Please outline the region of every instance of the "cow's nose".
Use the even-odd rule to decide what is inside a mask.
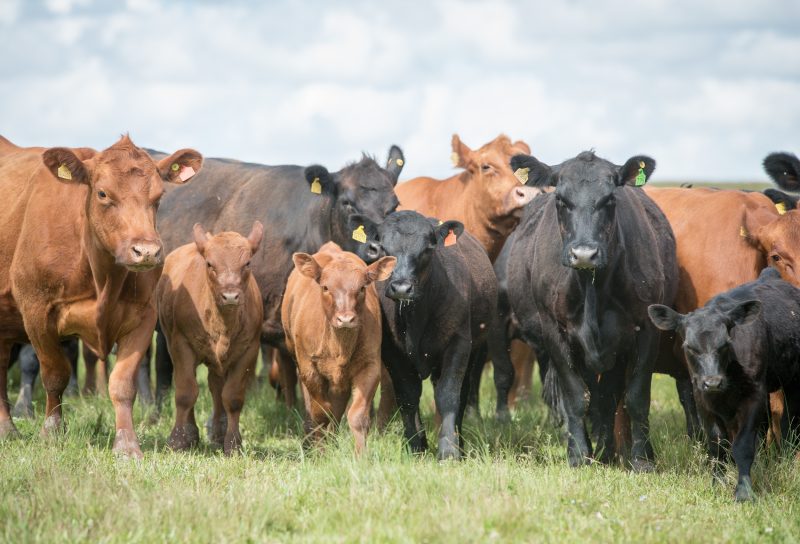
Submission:
[[[397,297],[406,298],[412,295],[413,291],[413,285],[411,281],[407,280],[399,280],[391,282],[390,286],[391,290],[391,294]]]
[[[337,326],[342,327],[346,327],[355,325],[356,321],[356,317],[355,313],[351,312],[341,313],[336,315],[336,322]]]
[[[162,249],[161,244],[153,242],[137,242],[131,246],[129,256],[131,264],[137,266],[154,266],[161,263]]]
[[[577,246],[570,249],[569,254],[570,265],[575,268],[595,268],[598,255],[598,249],[593,247],[585,246]]]
[[[365,251],[365,255],[368,260],[373,260],[373,261],[378,259],[380,255],[380,247],[377,243],[373,242],[368,242],[367,247]]]
[[[702,379],[702,387],[704,391],[712,391],[720,389],[723,379],[719,374],[714,376],[707,376]]]
[[[222,292],[222,298],[223,304],[228,305],[236,305],[239,303],[240,295],[238,292]]]

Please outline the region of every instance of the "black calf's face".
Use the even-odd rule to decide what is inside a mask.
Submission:
[[[731,342],[730,331],[735,326],[743,326],[755,321],[762,307],[758,301],[745,301],[725,312],[713,307],[705,307],[683,316],[663,305],[651,305],[648,310],[651,320],[661,330],[676,330],[683,340],[682,346],[689,368],[694,387],[700,392],[709,393],[724,391],[728,385],[728,369],[735,356]]]
[[[530,179],[537,185],[554,185],[557,216],[563,244],[562,265],[578,269],[602,269],[608,264],[609,242],[616,227],[615,218],[617,188],[640,178],[643,184],[655,168],[655,161],[649,157],[639,156],[630,158],[622,168],[589,152],[584,152],[554,168],[548,166],[529,156],[517,155],[511,161],[512,169],[526,168]]]

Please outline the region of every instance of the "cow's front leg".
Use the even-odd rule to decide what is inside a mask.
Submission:
[[[749,406],[745,407],[739,431],[733,441],[732,448],[732,455],[738,470],[738,479],[735,491],[735,500],[739,502],[753,500],[755,496],[752,489],[751,468],[755,457],[758,421],[762,412],[762,408],[766,403],[766,395],[758,395],[757,399],[749,402]]]
[[[459,459],[461,455],[458,424],[460,420],[460,411],[462,387],[469,366],[470,348],[471,341],[467,338],[459,338],[445,350],[443,358],[441,375],[435,386],[434,396],[437,410],[441,417],[438,446],[438,460]],[[480,362],[474,361],[476,365],[482,366],[485,360],[485,356]]]
[[[140,321],[137,327],[117,340],[117,360],[109,379],[109,394],[115,410],[115,422],[116,434],[113,449],[115,453],[128,457],[142,458],[142,453],[133,427],[132,410],[136,394],[136,376],[140,362],[150,345],[156,322],[156,312],[154,307],[150,306],[143,310],[140,315]]]
[[[651,393],[652,371],[658,347],[658,334],[648,326],[637,334],[637,351],[633,360],[634,366],[629,379],[625,393],[625,406],[631,419],[631,465],[634,471],[641,472],[648,472],[654,470],[654,453],[649,436],[649,412],[651,400]]]
[[[404,426],[404,435],[412,453],[423,453],[428,447],[426,434],[420,418],[419,406],[422,390],[422,381],[414,369],[411,361],[406,360],[400,356],[384,354],[384,361],[394,387],[395,395],[401,414]]]

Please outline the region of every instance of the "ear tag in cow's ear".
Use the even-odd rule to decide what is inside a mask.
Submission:
[[[786,206],[784,202],[779,202],[775,204],[775,206],[777,210],[780,215],[784,215],[786,212]]]
[[[397,167],[401,167],[405,164],[404,163],[403,159],[399,158],[395,160]]]
[[[178,163],[173,163],[171,166],[171,170],[174,172],[176,172],[179,170],[180,166]]]
[[[739,233],[740,237],[745,238],[749,237],[748,236],[748,233],[745,227],[744,226],[740,226],[740,231]]]
[[[183,166],[180,171],[179,175],[179,179],[184,182],[194,176],[196,172],[191,166]]]
[[[454,166],[458,166],[460,158],[459,157],[458,153],[454,151],[454,152],[451,153],[450,158],[453,165]]]
[[[638,186],[643,186],[646,182],[646,176],[644,172],[645,165],[644,161],[639,161],[639,169],[637,174],[635,178],[635,186],[640,187]]]
[[[364,225],[359,225],[352,233],[352,239],[364,244],[367,242],[367,237],[364,229]]]
[[[61,164],[57,170],[57,173],[58,177],[63,179],[70,180],[72,179],[71,171],[69,169],[65,164]]]
[[[529,168],[525,167],[526,168],[518,168],[514,173],[515,177],[517,178],[520,183],[524,185],[528,180]]]
[[[445,237],[444,242],[444,246],[446,247],[450,246],[455,245],[457,241],[457,237],[453,231],[454,230],[450,229],[448,235]]]
[[[318,177],[315,177],[312,182],[310,188],[311,192],[315,194],[321,194],[322,190],[322,187],[320,181]]]

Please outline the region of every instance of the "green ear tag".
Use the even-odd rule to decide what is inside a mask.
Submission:
[[[639,163],[640,168],[635,178],[635,186],[643,186],[646,182],[646,176],[644,172],[645,164],[642,160]]]

